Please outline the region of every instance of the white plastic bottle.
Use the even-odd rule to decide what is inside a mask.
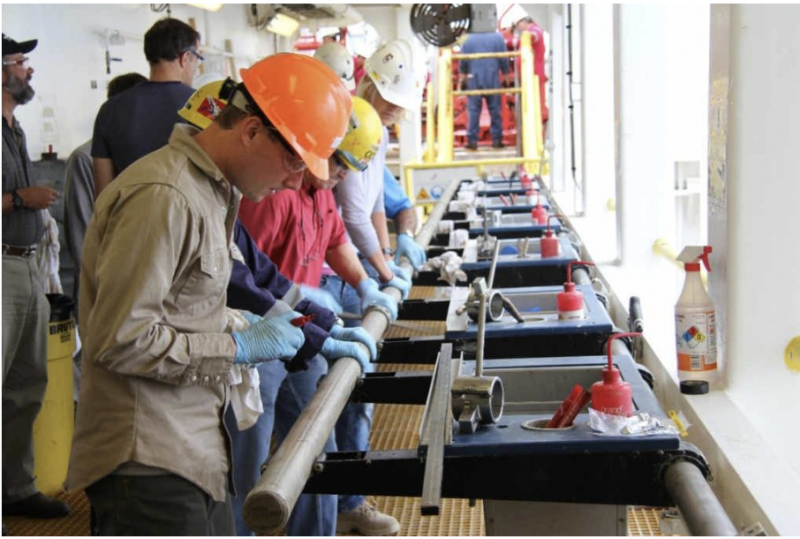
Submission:
[[[700,275],[700,260],[705,266],[707,271],[711,271],[708,261],[708,255],[713,249],[709,246],[686,246],[676,260],[683,262],[686,273],[686,278],[683,289],[675,306],[676,334],[676,341],[678,364],[678,376],[681,381],[693,380],[704,381],[713,386],[718,380],[716,315],[714,304],[703,285]]]

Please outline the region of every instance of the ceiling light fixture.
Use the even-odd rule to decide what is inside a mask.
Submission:
[[[276,13],[269,22],[266,29],[271,32],[287,37],[292,36],[299,29],[300,23],[298,20],[281,13]]]
[[[189,3],[188,5],[209,11],[213,12],[217,12],[222,8],[223,4],[219,3],[200,2],[198,3]]]

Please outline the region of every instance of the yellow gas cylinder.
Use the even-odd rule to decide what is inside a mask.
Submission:
[[[48,326],[47,347],[47,364],[48,382],[41,411],[34,423],[33,430],[35,484],[42,493],[51,495],[62,491],[67,472],[74,422],[73,379],[73,354],[75,350],[75,324],[72,312],[74,305],[72,300],[67,296],[59,294],[47,294],[51,307],[51,314]]]

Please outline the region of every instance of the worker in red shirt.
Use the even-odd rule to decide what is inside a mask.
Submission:
[[[383,130],[379,115],[366,100],[354,96],[351,128],[329,161],[330,180],[320,180],[307,171],[300,190],[285,194],[280,192],[256,204],[240,205],[239,217],[261,250],[277,264],[281,273],[300,286],[305,297],[327,308],[341,311],[341,307],[329,292],[319,288],[324,263],[358,292],[364,313],[370,305],[378,305],[390,313],[392,321],[397,318],[397,301],[380,291],[378,282],[368,276],[352,245],[347,238],[344,225],[331,190],[352,171],[364,171],[380,146]],[[356,507],[338,514],[337,531],[344,534],[353,530],[372,536],[396,534],[400,527],[395,518],[380,512],[360,496]],[[339,449],[357,446],[361,450],[368,450],[368,440],[371,423],[371,403],[350,403],[357,409],[344,414],[336,426],[336,442]],[[381,286],[395,285],[395,279]]]
[[[545,52],[544,33],[540,26],[530,17],[526,16],[515,23],[514,28],[517,33],[528,32],[531,34],[532,46],[534,54],[534,72],[538,78],[540,94],[540,100],[543,126],[548,121],[549,115],[549,111],[546,104],[545,89],[545,83],[548,80],[545,73]]]
[[[341,308],[330,294],[318,288],[322,277],[324,262],[335,273],[359,292],[363,309],[372,304],[380,305],[389,311],[394,320],[397,315],[397,302],[386,294],[379,292],[377,281],[369,279],[352,245],[348,240],[344,225],[331,190],[346,176],[349,170],[364,170],[377,150],[382,134],[380,120],[373,108],[364,99],[353,97],[354,116],[365,120],[348,134],[331,159],[329,180],[320,180],[308,172],[299,191],[292,191],[290,196],[283,196],[279,193],[259,203],[247,204],[240,207],[239,217],[261,250],[276,262],[281,272],[300,286],[306,297],[332,310],[341,312]]]

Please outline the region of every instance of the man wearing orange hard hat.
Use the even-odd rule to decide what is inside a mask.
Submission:
[[[229,476],[228,436],[221,417],[229,401],[232,367],[294,357],[304,341],[302,330],[289,324],[294,312],[265,319],[255,316],[247,329],[231,333],[225,295],[232,267],[230,242],[241,196],[256,202],[280,190],[299,188],[306,167],[317,176],[328,178],[328,160],[346,131],[352,105],[348,90],[328,67],[313,58],[287,53],[270,56],[241,72],[242,81],[217,119],[203,131],[188,125],[175,125],[169,144],[134,163],[101,193],[85,238],[79,304],[84,350],[83,377],[67,482],[68,489],[85,489],[96,517],[93,532],[98,535],[234,535]]]

